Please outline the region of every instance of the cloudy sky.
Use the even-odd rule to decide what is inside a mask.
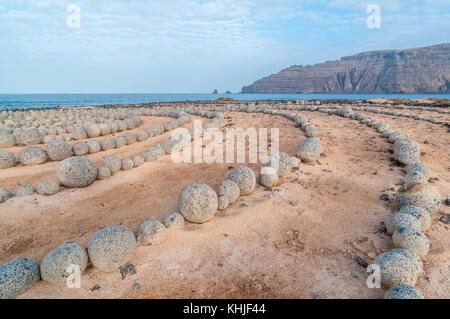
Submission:
[[[0,93],[208,93],[213,90],[239,92],[242,86],[294,64],[313,64],[364,51],[416,47],[450,42],[450,0],[319,0],[315,1],[267,0],[127,0],[0,0]],[[368,28],[366,22],[370,14],[366,12],[369,4],[377,4],[381,9],[381,28]],[[72,21],[68,8],[72,3],[81,9],[81,28],[70,28],[66,20]]]

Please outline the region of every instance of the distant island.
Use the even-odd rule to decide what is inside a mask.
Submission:
[[[294,65],[277,73],[261,79],[248,86],[243,87],[241,93],[375,93],[450,93],[450,43],[432,46],[402,50],[390,50],[366,52],[344,57],[337,61],[329,61],[311,66]]]

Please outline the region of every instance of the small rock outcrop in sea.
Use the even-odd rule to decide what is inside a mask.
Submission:
[[[385,287],[389,288],[400,285],[409,285],[414,286],[416,283],[418,275],[422,269],[422,263],[419,257],[408,249],[397,248],[380,255],[376,257],[374,264],[380,265],[381,277],[381,282]]]
[[[49,143],[48,143],[46,147],[46,151],[50,159],[54,161],[61,161],[73,155],[72,147],[66,142],[64,141],[58,140],[54,140]]]
[[[218,196],[224,196],[228,197],[230,205],[232,203],[233,203],[238,200],[238,199],[240,195],[240,189],[238,185],[233,181],[228,179],[222,182],[221,182],[217,188],[217,192]]]
[[[53,195],[59,192],[60,188],[60,187],[59,183],[54,180],[50,178],[47,178],[42,181],[36,186],[36,191],[38,194],[48,196]]]
[[[0,169],[6,169],[12,167],[16,164],[16,159],[13,153],[4,150],[0,150]]]
[[[78,266],[81,274],[84,272],[88,264],[88,255],[86,249],[80,245],[74,242],[67,242],[50,251],[43,259],[40,266],[40,272],[42,280],[55,284],[66,284],[68,276],[78,270],[70,267]]]
[[[237,167],[232,170],[228,175],[227,179],[231,180],[237,184],[240,190],[240,195],[243,196],[249,195],[255,189],[256,183],[256,178],[254,173],[251,168],[244,166],[240,166],[242,167]]]
[[[39,266],[37,263],[32,260],[25,258],[16,258],[0,266],[0,299],[11,299],[23,293],[40,279]]]
[[[61,184],[67,187],[72,188],[78,188],[87,187],[95,181],[98,172],[95,164],[85,157],[75,156],[68,158],[59,163],[57,171],[57,176]]]
[[[178,210],[187,221],[195,223],[204,223],[210,220],[216,213],[218,206],[218,198],[216,192],[206,184],[199,182],[185,186],[180,193],[178,199]]]
[[[323,146],[319,138],[315,137],[314,137],[306,139],[306,140],[298,147],[296,155],[304,162],[308,163],[311,162],[317,161],[320,157],[320,155],[322,151]]]
[[[89,259],[94,266],[105,271],[112,271],[127,263],[133,257],[136,246],[136,239],[134,233],[126,227],[122,225],[115,225],[98,230],[90,239],[88,245],[88,253]]]
[[[148,218],[150,219],[146,219],[139,224],[137,231],[137,242],[141,245],[157,245],[162,243],[166,240],[167,236],[167,229],[164,224],[153,218]]]
[[[430,246],[429,242],[428,237],[419,231],[408,227],[398,227],[392,237],[395,247],[400,248],[404,248],[416,254],[420,257],[424,257],[428,254]]]
[[[44,163],[48,158],[47,153],[42,148],[35,146],[30,146],[23,149],[18,153],[17,158],[19,162],[25,165],[35,165]]]
[[[391,288],[385,293],[384,298],[385,299],[424,299],[424,297],[422,293],[416,288],[412,286],[404,285],[398,285],[400,286],[395,286]]]
[[[185,224],[185,220],[182,214],[181,214],[177,212],[171,212],[173,213],[169,213],[165,218],[163,222],[166,227],[169,228],[183,228]]]

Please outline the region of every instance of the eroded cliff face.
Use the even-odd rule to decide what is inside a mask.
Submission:
[[[402,50],[391,50],[366,52],[342,58],[337,61],[330,61],[310,66],[295,65],[257,81],[251,85],[243,88],[241,93],[450,93],[450,44],[442,44],[435,46]]]

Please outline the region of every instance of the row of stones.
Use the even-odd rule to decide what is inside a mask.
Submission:
[[[397,105],[392,105],[374,104],[376,105],[370,104],[362,104],[362,103],[358,105],[361,106],[373,107],[390,108],[399,109],[426,111],[437,112],[441,114],[450,114],[450,111],[441,107],[420,106]]]
[[[69,144],[67,150],[68,157],[66,157],[59,163],[57,171],[57,180],[46,178],[37,184],[36,188],[29,186],[20,187],[15,194],[4,188],[0,187],[0,204],[14,196],[25,196],[32,195],[36,192],[41,195],[50,196],[58,193],[61,189],[61,185],[70,188],[77,188],[86,187],[92,184],[96,179],[101,180],[107,179],[116,173],[121,170],[128,170],[138,167],[145,162],[151,162],[156,161],[158,156],[171,153],[172,143],[166,143],[167,139],[155,147],[151,148],[146,151],[121,160],[115,155],[110,156],[104,159],[101,166],[97,168],[89,159],[81,156],[72,156]],[[178,116],[176,123],[169,122],[167,126],[157,124],[155,126],[150,127],[149,131],[160,134],[169,129],[175,128],[179,125],[185,124],[191,120],[189,114],[180,111],[175,113],[172,112],[164,113],[173,116]],[[218,122],[218,118],[214,118],[208,124]],[[128,144],[134,143],[137,139],[133,139]],[[88,141],[86,144],[92,143],[97,141]],[[207,124],[203,127],[210,127]],[[62,143],[66,142],[56,141]]]
[[[97,122],[89,118],[78,121],[80,123],[68,124],[64,127],[60,126],[48,128],[41,126],[37,128],[29,127],[10,128],[6,127],[0,128],[0,148],[16,146],[17,145],[35,145],[43,143],[47,143],[53,139],[56,138],[68,141],[102,136],[114,133],[133,129],[140,125],[142,119],[131,113],[125,113],[123,119],[117,121],[110,119],[97,124]],[[72,133],[71,137],[66,137],[62,134]]]
[[[80,156],[91,154],[118,148],[138,142],[144,141],[151,137],[156,136],[190,122],[190,116],[187,114],[178,114],[177,118],[163,125],[159,124],[154,124],[145,130],[141,130],[136,134],[129,132],[113,137],[108,137],[104,138],[100,141],[92,140],[86,141],[76,141],[71,147],[66,141],[59,139],[55,139],[49,142],[45,149],[35,146],[30,146],[23,149],[19,152],[16,159],[13,153],[4,150],[0,150],[0,169],[6,169],[14,166],[18,162],[24,165],[32,165],[43,164],[49,159],[53,161],[61,161],[73,155]],[[86,132],[82,136],[86,137]],[[113,131],[115,134],[117,131]]]
[[[318,110],[329,113],[351,118],[377,130],[383,137],[388,138],[390,143],[394,143],[394,157],[405,166],[406,175],[404,179],[405,183],[395,196],[394,203],[394,209],[400,212],[388,217],[385,222],[388,233],[392,235],[395,249],[377,256],[374,262],[381,268],[381,283],[389,289],[385,294],[385,298],[392,299],[420,299],[424,298],[422,293],[414,286],[423,267],[420,257],[425,257],[429,250],[429,239],[421,232],[429,229],[431,222],[430,212],[435,213],[440,207],[440,197],[437,191],[427,184],[426,175],[430,174],[430,170],[420,160],[419,144],[415,141],[404,137],[402,133],[389,130],[387,123],[371,120],[365,114],[354,114],[348,106],[339,110],[333,109],[324,109]]]
[[[98,231],[90,238],[87,249],[76,243],[72,242],[65,243],[48,253],[39,266],[35,261],[25,258],[17,258],[6,263],[0,267],[0,298],[13,298],[21,294],[41,279],[56,284],[63,284],[67,281],[69,267],[78,266],[81,272],[85,271],[89,263],[100,270],[112,271],[127,263],[133,256],[137,244],[144,245],[155,245],[163,243],[167,236],[167,227],[182,228],[186,221],[194,223],[204,223],[212,219],[218,210],[224,210],[231,204],[238,200],[239,196],[246,196],[252,193],[256,185],[256,178],[254,172],[249,167],[241,166],[233,169],[225,180],[220,183],[216,192],[206,184],[197,182],[186,186],[182,189],[178,198],[178,212],[169,213],[162,223],[153,218],[146,219],[140,223],[135,234],[123,225],[109,226]],[[272,168],[270,177],[262,167],[259,179],[261,184],[266,187],[274,187],[278,181],[278,176],[284,176],[293,170],[299,163],[298,159],[285,153],[280,152],[272,155],[266,167]],[[200,110],[190,110],[197,115],[214,116],[212,125],[223,122],[223,115]],[[294,120],[295,114],[278,114]],[[110,158],[105,159],[105,167],[109,166]],[[271,167],[276,157],[278,166]],[[67,159],[61,163],[72,159]]]

